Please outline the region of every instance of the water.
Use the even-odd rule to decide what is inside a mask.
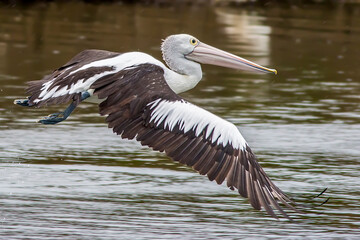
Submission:
[[[355,239],[360,237],[360,161],[360,110],[359,103],[360,9],[359,5],[345,5],[331,8],[324,6],[311,6],[307,8],[229,8],[194,6],[159,7],[155,6],[108,4],[96,5],[72,2],[64,3],[33,4],[23,7],[0,7],[0,239],[247,239],[280,239]],[[204,79],[196,88],[182,95],[187,99],[236,124],[250,144],[267,172],[279,187],[300,203],[318,204],[330,196],[329,202],[312,210],[307,215],[292,214],[296,221],[292,223],[272,219],[263,212],[253,210],[247,201],[225,187],[210,182],[187,167],[173,162],[161,153],[154,152],[133,141],[122,140],[107,128],[95,105],[83,103],[67,121],[55,126],[36,125],[36,120],[51,113],[61,111],[66,106],[56,106],[45,109],[27,109],[12,105],[13,99],[25,96],[24,90],[25,82],[41,78],[85,48],[96,48],[122,52],[140,50],[161,59],[159,50],[160,40],[171,33],[189,32],[207,43],[247,58],[258,63],[278,70],[279,76],[255,75],[218,67],[204,66]],[[325,187],[329,188],[322,200],[311,199]]]

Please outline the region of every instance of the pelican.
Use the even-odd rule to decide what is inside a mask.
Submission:
[[[277,74],[277,70],[264,67],[240,57],[208,45],[187,34],[170,35],[162,42],[161,49],[166,66],[160,61],[147,54],[139,52],[120,53],[101,50],[83,50],[68,62],[41,80],[29,82],[27,90],[29,97],[25,99],[15,100],[14,103],[23,106],[38,107],[71,102],[64,112],[52,114],[38,121],[43,124],[55,124],[65,120],[83,100],[99,101],[99,113],[105,115],[108,126],[115,133],[126,139],[134,139],[154,150],[164,152],[173,160],[189,166],[216,183],[221,184],[226,180],[227,186],[232,190],[237,189],[240,195],[248,199],[253,208],[257,210],[264,208],[269,215],[275,218],[283,217],[291,219],[284,208],[299,212],[295,203],[273,183],[258,162],[256,157],[238,129],[235,125],[189,102],[178,95],[195,87],[202,78],[201,63],[261,73]]]

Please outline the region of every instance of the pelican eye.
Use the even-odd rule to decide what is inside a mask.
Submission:
[[[196,45],[198,44],[198,40],[194,38],[191,38],[190,41],[191,44],[195,46]]]

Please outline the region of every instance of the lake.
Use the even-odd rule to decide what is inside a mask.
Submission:
[[[360,43],[360,5],[345,4],[337,6],[313,5],[302,7],[228,7],[180,4],[171,6],[115,3],[93,4],[78,2],[41,2],[22,6],[0,7],[0,239],[274,239],[358,239],[360,235]],[[155,152],[134,141],[123,140],[107,128],[104,118],[99,115],[97,105],[83,102],[66,121],[54,126],[46,126],[35,123],[40,118],[65,109],[65,105],[38,109],[24,108],[13,105],[13,99],[25,97],[26,81],[41,79],[84,49],[103,49],[120,52],[143,51],[161,60],[160,44],[162,39],[173,33],[190,33],[206,43],[248,59],[264,66],[278,69],[278,75],[259,75],[213,66],[203,66],[204,77],[196,88],[182,95],[185,99],[234,123],[246,138],[270,178],[296,202],[310,206],[306,214],[290,213],[295,221],[275,220],[262,211],[255,211],[247,201],[228,189],[225,184],[219,186],[187,167],[172,161],[162,153]],[[313,198],[325,188],[329,189],[319,198]],[[329,202],[320,206],[329,197]]]

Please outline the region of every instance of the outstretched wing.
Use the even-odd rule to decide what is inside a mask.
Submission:
[[[271,216],[277,217],[276,210],[285,217],[289,218],[279,203],[283,204],[296,211],[291,200],[271,181],[257,161],[255,156],[235,125],[222,119],[211,113],[186,101],[174,93],[166,83],[163,69],[157,65],[149,64],[141,64],[128,69],[120,75],[115,74],[110,77],[100,79],[91,85],[95,95],[102,99],[107,99],[100,104],[100,114],[107,115],[106,120],[110,128],[121,137],[140,141],[142,145],[146,145],[154,149],[165,153],[174,160],[192,167],[202,175],[207,175],[211,181],[215,180],[219,185],[226,180],[228,188],[237,189],[241,196],[248,198],[252,206],[259,210],[263,207]]]

